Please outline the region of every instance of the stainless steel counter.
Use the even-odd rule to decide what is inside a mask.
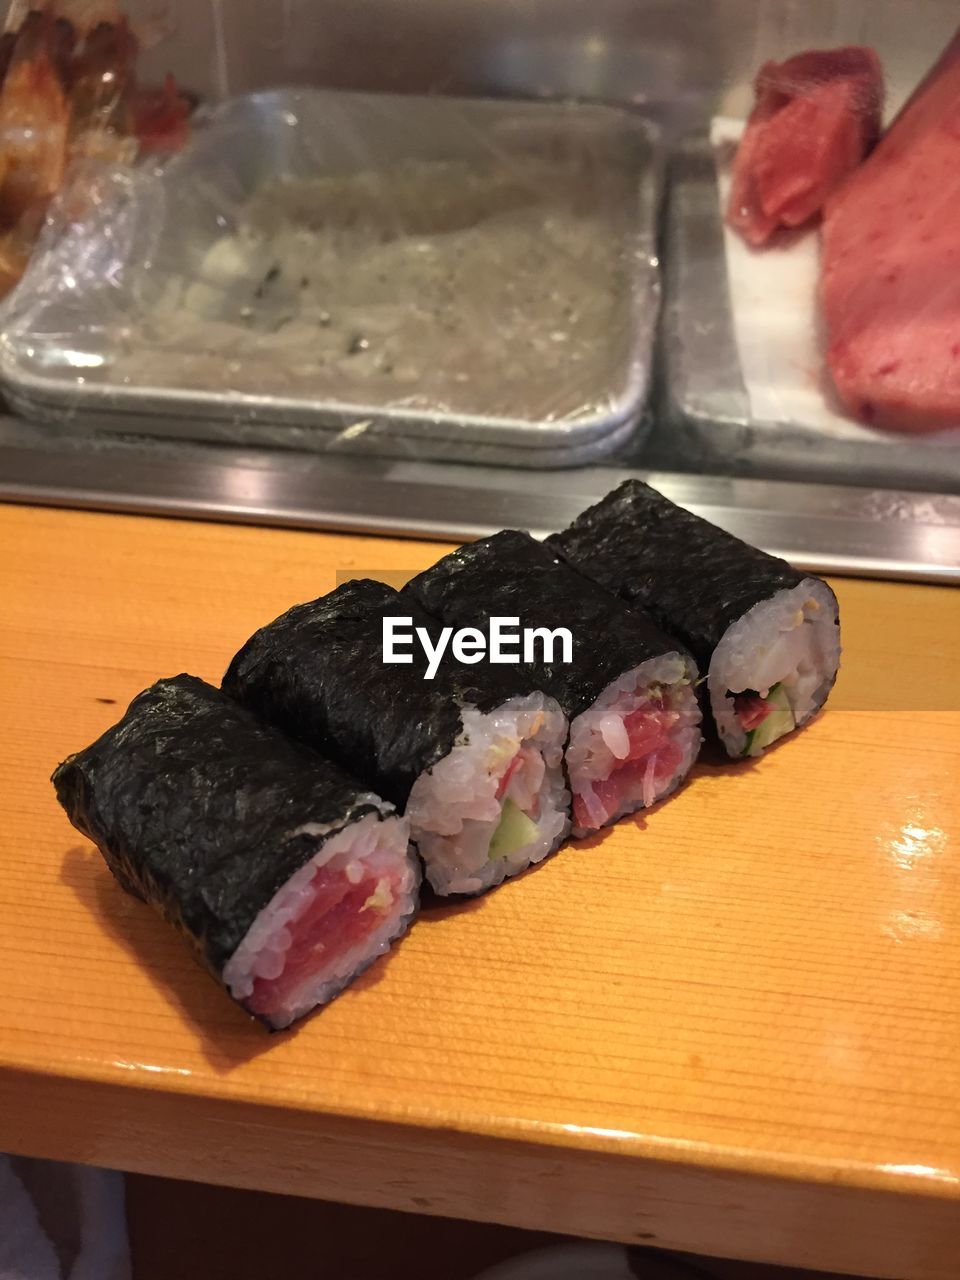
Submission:
[[[960,584],[960,497],[841,486],[643,471],[619,464],[541,473],[502,468],[303,454],[277,450],[249,452],[230,447],[65,436],[6,417],[0,419],[0,500],[172,516],[366,532],[463,541],[506,527],[526,527],[540,536],[561,526],[629,475],[640,475],[672,498],[744,539],[814,571]]]
[[[668,139],[701,127],[716,111],[741,115],[750,104],[752,76],[762,61],[804,48],[851,42],[873,44],[885,64],[890,109],[896,109],[957,25],[955,0],[876,0],[866,7],[836,0],[806,7],[789,0],[601,0],[587,7],[572,0],[484,0],[368,0],[356,7],[326,0],[272,6],[263,0],[231,0],[229,23],[219,0],[171,0],[172,36],[146,53],[143,77],[157,79],[172,65],[182,80],[210,99],[291,82],[366,90],[533,97],[572,96],[639,108],[661,122]],[[327,454],[321,456],[168,440],[74,437],[0,416],[0,499],[177,516],[465,539],[505,526],[522,526],[542,534],[563,524],[629,474],[644,475],[670,496],[746,539],[814,570],[960,583],[960,496],[828,484],[801,467],[788,479],[686,474],[693,461],[681,435],[662,412],[646,453],[656,471],[634,470],[630,445],[608,464],[551,472]],[[148,0],[129,0],[134,19],[153,14]],[[763,458],[763,475],[784,465],[782,457]],[[714,466],[733,465],[725,454]],[[914,473],[909,483],[929,483]]]

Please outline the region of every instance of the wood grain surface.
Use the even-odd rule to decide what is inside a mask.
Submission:
[[[833,701],[816,723],[755,764],[702,763],[677,798],[563,852],[520,880],[468,905],[431,907],[406,939],[328,1009],[288,1034],[271,1037],[232,1006],[158,917],[119,891],[94,851],[65,821],[47,779],[55,763],[110,725],[140,687],[184,669],[215,681],[245,636],[286,607],[332,588],[339,573],[422,569],[446,549],[438,544],[0,507],[0,761],[0,1149],[103,1163],[145,1172],[885,1277],[956,1280],[960,1265],[960,592],[930,587],[838,580],[846,658]]]

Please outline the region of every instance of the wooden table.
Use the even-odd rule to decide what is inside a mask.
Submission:
[[[233,1007],[150,910],[125,896],[57,808],[47,776],[57,761],[107,727],[143,685],[186,668],[214,681],[244,637],[290,604],[330,590],[337,575],[422,568],[443,552],[441,545],[8,507],[0,510],[0,706],[3,710],[0,846],[0,1148],[183,1177],[766,1260],[918,1280],[957,1280],[960,1252],[960,594],[947,589],[839,580],[846,661],[828,712],[798,737],[753,766],[700,765],[683,793],[645,817],[568,848],[533,873],[476,902],[429,910],[406,940],[327,1010],[292,1033],[272,1038]]]

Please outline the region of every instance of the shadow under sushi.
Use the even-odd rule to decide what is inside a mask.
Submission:
[[[420,908],[416,924],[436,922],[481,908],[490,892],[494,892],[522,877],[515,875],[499,886],[479,894],[469,895],[439,895],[430,885],[425,878],[421,888]],[[527,868],[521,875],[527,874],[533,868]]]
[[[97,852],[89,846],[74,846],[64,852],[60,877],[110,938],[119,943],[135,960],[153,984],[192,1027],[205,1060],[214,1071],[225,1074],[289,1039],[324,1010],[318,1010],[282,1032],[271,1031],[242,1010],[190,954],[188,945],[149,906],[121,890]],[[375,985],[383,976],[389,952],[357,977],[337,1000]]]
[[[544,868],[550,866],[571,844],[569,838],[562,846],[538,862],[530,865],[496,885],[478,894],[466,895],[439,895],[425,879],[421,891],[420,910],[416,924],[438,923],[467,912],[478,910],[484,906],[491,894],[509,893],[511,889]]]
[[[641,832],[646,831],[650,822],[664,806],[668,805],[681,795],[689,784],[690,774],[677,788],[648,807],[639,809],[623,816],[586,835],[578,837],[570,837],[564,848],[572,848],[580,852],[589,852],[600,847],[607,836],[616,828],[627,826]]]
[[[705,737],[700,753],[689,776],[688,782],[704,772],[714,775],[730,776],[749,773],[766,759],[791,745],[797,736],[803,734],[818,724],[826,713],[826,708],[821,708],[798,728],[792,730],[763,749],[759,756],[730,757],[717,736],[712,734]]]

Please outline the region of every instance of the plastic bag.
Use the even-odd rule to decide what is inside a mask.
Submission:
[[[489,460],[581,461],[611,450],[636,426],[645,400],[658,296],[654,225],[660,174],[655,133],[636,115],[601,107],[366,96],[282,89],[237,99],[216,109],[184,153],[163,165],[79,174],[58,202],[35,262],[4,312],[0,366],[14,403],[28,416],[59,420],[92,413],[133,429],[137,417],[161,435],[176,416],[200,437]]]

